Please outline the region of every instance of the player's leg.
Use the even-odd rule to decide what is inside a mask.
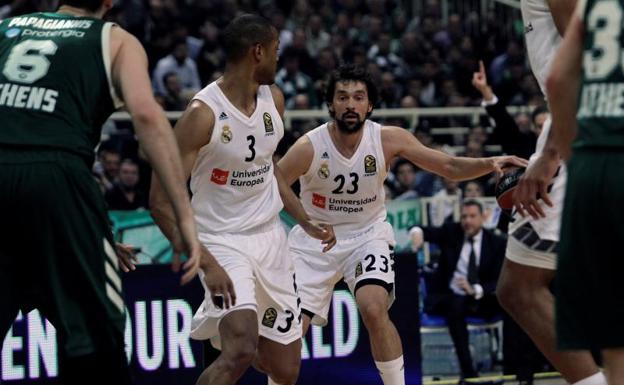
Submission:
[[[235,383],[240,378],[253,362],[258,344],[258,317],[255,311],[248,309],[243,309],[230,312],[222,318],[219,327],[219,332],[221,343],[221,353],[217,359],[207,368],[202,373],[197,382],[198,385],[230,385]]]
[[[556,339],[554,323],[554,298],[549,287],[554,277],[555,271],[516,263],[506,258],[501,272],[497,289],[497,294],[500,304],[529,335],[544,355],[555,367],[569,383],[573,384],[600,372],[590,353],[586,351],[561,351],[556,348]],[[511,237],[509,242],[515,242]]]
[[[390,245],[393,241],[392,228],[387,222],[374,225],[371,231],[351,240],[352,247],[344,262],[343,271],[344,278],[355,297],[358,308],[369,335],[373,358],[385,385],[401,385],[405,383],[402,345],[397,329],[389,317],[388,310],[394,300],[394,256],[393,249]]]
[[[34,164],[27,182],[30,190],[28,199],[33,214],[30,218],[33,233],[37,234],[37,242],[32,242],[33,252],[37,257],[35,265],[41,267],[32,272],[32,283],[41,313],[52,322],[57,331],[59,355],[59,376],[62,382],[68,384],[81,384],[88,378],[91,384],[127,384],[131,383],[124,347],[125,308],[122,298],[122,288],[117,258],[113,246],[103,198],[88,169],[81,159],[64,155],[58,162]]]
[[[265,373],[269,376],[269,385],[292,385],[296,383],[299,373],[301,358],[301,338],[285,345],[264,337],[260,337],[258,348],[257,360],[254,366],[259,370]]]
[[[602,350],[603,363],[608,384],[611,385],[624,385],[624,348],[617,349],[608,349]]]

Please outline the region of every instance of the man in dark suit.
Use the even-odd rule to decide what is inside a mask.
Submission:
[[[474,316],[490,318],[501,312],[494,294],[505,251],[505,239],[482,227],[484,219],[482,205],[474,200],[465,200],[462,205],[460,223],[446,223],[441,227],[422,228],[424,240],[438,244],[441,250],[437,267],[428,286],[425,301],[425,309],[427,313],[445,316],[462,371],[462,377],[467,378],[479,376],[473,364],[469,348],[469,338],[465,316]]]

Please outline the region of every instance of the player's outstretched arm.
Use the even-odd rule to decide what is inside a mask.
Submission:
[[[401,127],[385,126],[382,129],[382,140],[386,162],[390,162],[393,158],[399,156],[406,159],[421,168],[439,175],[451,180],[457,181],[470,180],[492,172],[502,173],[503,168],[511,166],[525,167],[528,161],[514,156],[501,156],[482,158],[472,158],[451,156],[440,151],[426,147],[409,132]]]
[[[196,274],[199,267],[200,251],[199,243],[192,211],[182,176],[182,169],[179,153],[171,130],[171,126],[165,116],[163,111],[153,97],[150,80],[147,71],[147,58],[145,52],[137,39],[122,29],[115,26],[111,33],[112,82],[116,89],[121,95],[131,115],[137,136],[140,143],[157,175],[162,181],[168,196],[174,204],[175,217],[179,226],[185,250],[189,256],[189,260],[184,266],[186,273],[183,278],[184,282],[188,281]]]

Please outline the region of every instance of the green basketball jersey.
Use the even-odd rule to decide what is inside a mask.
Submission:
[[[577,115],[579,131],[574,148],[599,147],[624,147],[624,31],[622,22],[624,21],[624,0],[586,0],[582,12],[585,29],[584,44],[582,58],[581,86],[579,92],[579,102]]]
[[[104,122],[121,102],[115,95],[110,78],[110,31],[112,24],[97,19],[54,13],[36,13],[3,20],[0,25],[0,145],[22,146],[28,148],[60,149],[80,154],[88,161],[92,161],[94,149],[100,138],[101,127]]]

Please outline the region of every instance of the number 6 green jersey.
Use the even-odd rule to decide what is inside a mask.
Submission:
[[[112,24],[93,18],[54,13],[36,13],[3,20],[0,25],[0,146],[17,146],[35,149],[59,149],[77,153],[90,163],[93,158],[93,151],[100,138],[101,126],[114,110],[123,104],[116,96],[111,82],[110,31]]]

